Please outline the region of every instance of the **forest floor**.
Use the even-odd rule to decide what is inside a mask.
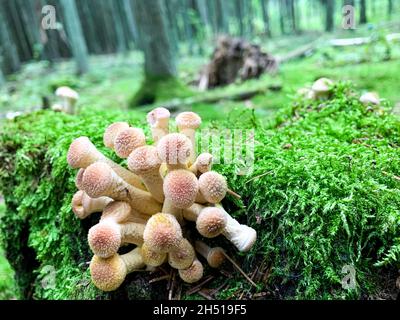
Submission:
[[[254,108],[256,115],[267,122],[277,110],[287,104],[298,89],[310,84],[319,77],[327,77],[336,80],[350,80],[362,91],[377,91],[382,98],[387,99],[396,110],[400,108],[400,92],[397,87],[400,82],[400,44],[396,44],[391,47],[391,59],[386,61],[382,58],[385,54],[386,44],[379,41],[373,45],[337,49],[324,46],[308,57],[283,63],[275,76],[264,75],[260,79],[237,83],[205,93],[198,92],[195,88],[190,88],[186,91],[175,91],[174,95],[176,99],[192,96],[209,96],[227,95],[256,88],[265,89],[265,93],[259,94],[246,101],[234,101],[227,99],[212,103],[197,103],[190,106],[193,111],[198,112],[205,121],[222,119],[236,106],[245,104],[248,108]],[[53,93],[58,86],[65,85],[71,86],[80,93],[78,108],[118,108],[127,109],[128,101],[140,86],[142,79],[142,56],[134,51],[125,56],[116,56],[111,59],[107,56],[91,57],[91,72],[79,78],[73,74],[74,66],[72,62],[64,62],[51,67],[45,62],[27,63],[21,72],[11,77],[8,86],[0,90],[0,121],[9,112],[34,110],[40,107],[43,94],[54,98]],[[201,68],[208,60],[204,57],[186,57],[179,60],[179,77],[183,83],[192,83]],[[321,38],[321,34],[291,37],[270,43],[267,47],[273,54],[281,55],[309,42],[317,37]],[[12,271],[0,248],[0,299],[16,298],[13,293]],[[167,88],[168,96],[161,96],[161,100],[170,101],[170,91],[174,89]],[[4,211],[4,205],[0,198],[0,216]],[[281,88],[278,90],[268,90],[272,86]]]

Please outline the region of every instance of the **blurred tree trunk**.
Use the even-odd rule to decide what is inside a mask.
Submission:
[[[246,4],[244,8],[245,8],[244,12],[246,19],[246,23],[247,27],[246,34],[247,35],[249,39],[254,35],[254,23],[253,25],[254,20],[253,3],[252,1],[246,1],[245,4]]]
[[[2,70],[2,66],[1,65],[2,65],[1,60],[2,62],[2,57],[0,56],[0,89],[5,83],[5,78]]]
[[[86,39],[88,39],[87,43],[89,52],[92,52],[96,54],[100,54],[104,52],[103,51],[101,45],[101,40],[98,35],[102,33],[96,30],[96,15],[92,14],[91,1],[89,0],[79,1],[80,7],[82,12],[80,21],[82,22],[82,27],[85,31]]]
[[[387,11],[389,17],[391,17],[393,10],[393,2],[392,0],[388,0],[388,4]]]
[[[165,8],[161,0],[147,0],[145,1],[133,1],[134,13],[138,26],[141,47],[143,50],[145,58],[145,73],[147,77],[155,78],[176,77],[176,68],[175,61],[167,27],[167,22],[165,18]]]
[[[21,20],[20,11],[23,11],[18,8],[18,3],[15,1],[5,1],[5,7],[8,8],[8,15],[11,19],[8,20],[9,26],[9,32],[15,36],[13,36],[14,42],[16,47],[18,52],[19,52],[21,61],[29,60],[32,56],[30,49],[30,46],[27,39],[24,28],[23,29],[24,24]]]
[[[270,21],[269,14],[269,7],[268,9],[269,0],[260,0],[262,12],[263,17],[264,27],[265,34],[269,37],[271,37]]]
[[[136,45],[138,45],[138,33],[135,20],[133,14],[132,10],[131,1],[129,0],[122,0],[123,7],[126,17],[129,30],[131,37]]]
[[[334,0],[327,0],[325,1],[326,11],[326,20],[325,31],[331,32],[332,30],[333,32],[334,24]]]
[[[14,72],[20,69],[20,62],[17,49],[13,39],[9,30],[9,25],[6,19],[6,14],[4,10],[5,9],[4,4],[4,0],[0,1],[0,54],[3,58],[2,64],[3,68],[2,71],[6,74]]]
[[[229,33],[228,15],[226,4],[225,0],[216,0],[216,13],[218,27],[218,31],[220,32]]]
[[[186,41],[189,47],[189,55],[193,55],[194,51],[194,47],[193,30],[191,24],[189,13],[189,3],[185,0],[181,1],[179,8],[181,9],[183,20]]]
[[[354,0],[343,0],[343,6],[347,5],[351,5],[354,6]]]
[[[167,25],[170,35],[171,42],[174,53],[179,53],[179,42],[177,22],[176,18],[176,14],[173,7],[171,6],[173,5],[172,1],[166,0],[164,0],[164,5],[166,10],[165,10],[167,14]],[[140,45],[140,35],[138,39]],[[139,25],[138,27],[137,25],[138,29],[139,31]]]
[[[366,1],[364,0],[360,0],[360,24],[364,24],[367,23],[366,5]]]
[[[60,2],[62,6],[64,14],[65,20],[66,29],[69,37],[71,50],[76,61],[77,65],[78,73],[82,74],[87,72],[89,67],[87,47],[85,41],[83,33],[76,6],[75,0],[61,0]]]
[[[20,15],[21,13],[23,23],[25,27],[28,40],[29,47],[31,48],[31,58],[36,59],[43,58],[43,50],[40,39],[40,19],[37,13],[35,6],[35,0],[18,0],[18,5],[20,9]]]
[[[295,33],[297,32],[297,24],[296,17],[294,0],[288,0],[286,4],[288,12],[288,14],[290,17],[292,32]]]
[[[281,34],[284,35],[286,34],[285,23],[285,1],[283,0],[279,0],[279,21]]]
[[[243,5],[242,0],[237,0],[235,1],[235,5],[236,17],[238,22],[239,28],[239,34],[240,36],[244,36],[244,30],[243,11]]]
[[[121,14],[119,14],[118,5],[118,0],[114,0],[112,1],[105,1],[107,4],[107,9],[109,16],[112,20],[111,26],[113,27],[113,30],[116,38],[117,50],[118,53],[125,53],[127,52],[127,48],[125,40]]]

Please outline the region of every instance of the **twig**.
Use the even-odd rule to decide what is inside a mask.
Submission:
[[[186,292],[186,295],[190,295],[202,289],[202,286],[207,283],[211,280],[214,279],[214,276],[210,276],[208,277],[203,281],[201,283],[190,289]]]
[[[197,293],[200,295],[205,298],[209,300],[214,300],[211,296],[205,293],[201,290]]]
[[[400,177],[395,175],[391,175],[391,174],[385,171],[382,171],[383,174],[389,176],[390,176],[395,179],[400,181]]]
[[[272,170],[270,171],[269,171],[254,177],[246,181],[245,183],[249,183],[249,182],[262,177],[269,174],[273,172]]]
[[[250,283],[257,288],[257,284],[243,271],[235,261],[224,252],[222,252],[223,254],[234,266],[248,281]]]
[[[170,275],[165,275],[163,276],[159,276],[161,277],[154,278],[150,280],[149,279],[149,283],[152,283],[168,279],[170,278]]]
[[[235,192],[228,188],[227,191],[227,193],[237,198],[237,199],[241,199],[241,196]]]
[[[228,284],[228,280],[226,280],[223,284],[218,287],[214,289],[210,292],[210,296],[214,296],[217,293]]]
[[[169,291],[168,300],[172,300],[173,291],[175,286],[176,278],[176,273],[171,270],[172,274],[172,277],[171,286]]]

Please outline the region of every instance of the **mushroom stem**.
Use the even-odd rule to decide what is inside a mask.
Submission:
[[[183,214],[182,212],[183,210],[176,207],[175,207],[170,199],[166,198],[164,201],[161,213],[167,213],[173,215],[182,226],[183,223]]]
[[[128,202],[132,208],[142,213],[149,214],[154,214],[161,211],[161,204],[156,201],[148,192],[141,190],[130,185],[123,180],[112,170],[110,166],[102,162],[97,162],[86,168],[83,179],[84,190],[91,196],[94,197],[107,196],[115,200],[124,201]]]
[[[202,205],[197,203],[194,203],[193,205],[188,208],[184,209],[183,210],[183,216],[186,220],[196,222],[197,219],[200,213],[200,212],[206,207]]]
[[[170,112],[165,108],[160,107],[155,109],[151,111],[147,114],[147,121],[150,127],[154,144],[156,145],[161,138],[169,133],[169,124]]]
[[[80,168],[77,173],[75,179],[75,186],[79,189],[77,190],[82,190],[82,184],[83,176],[85,169],[81,168]]]
[[[108,164],[115,172],[119,176],[128,183],[140,189],[145,190],[145,188],[138,176],[114,162],[106,157],[100,152],[97,149],[87,137],[82,136],[76,139],[71,143],[67,156],[67,160],[69,164],[72,168],[81,168],[85,169],[92,164],[96,162],[103,162]]]
[[[183,238],[178,247],[172,250],[168,253],[168,261],[171,267],[172,267],[179,270],[182,269],[186,269],[190,267],[196,257],[195,251],[193,247],[190,242],[186,239]]]
[[[112,199],[107,197],[92,198],[87,195],[83,190],[79,190],[79,191],[75,193],[72,199],[71,205],[74,213],[79,219],[85,219],[90,215],[95,212],[102,212],[106,205],[112,201]]]
[[[137,270],[140,269],[144,268],[145,266],[141,253],[141,248],[136,248],[129,252],[120,256],[125,265],[127,270],[127,274],[128,274]]]
[[[195,250],[202,256],[206,259],[210,267],[214,268],[218,268],[221,266],[225,259],[225,251],[220,247],[216,247],[212,248],[202,241],[196,241],[195,244]]]

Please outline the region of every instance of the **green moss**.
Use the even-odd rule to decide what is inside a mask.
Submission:
[[[247,254],[238,254],[226,240],[218,238],[213,242],[226,248],[248,274],[263,263],[271,270],[267,281],[258,281],[259,289],[253,289],[239,273],[233,272],[227,288],[219,293],[219,298],[246,296],[249,292],[262,291],[270,292],[271,298],[362,298],[375,293],[381,288],[382,277],[399,265],[400,194],[398,181],[392,177],[400,172],[399,157],[400,120],[388,113],[389,107],[369,109],[359,104],[356,93],[346,83],[336,86],[332,99],[323,103],[298,100],[268,123],[261,123],[250,109],[236,109],[228,118],[204,123],[205,128],[256,128],[256,144],[254,170],[250,176],[235,175],[237,165],[217,165],[216,169],[227,176],[229,185],[242,195],[241,201],[228,197],[224,204],[234,217],[258,229],[258,240],[254,249]],[[102,293],[91,284],[87,268],[91,255],[86,239],[88,229],[98,220],[98,216],[79,222],[71,212],[70,200],[75,191],[74,178],[76,171],[69,168],[66,161],[68,146],[74,138],[85,135],[105,154],[119,162],[114,154],[102,146],[102,135],[106,126],[114,121],[124,120],[147,130],[142,113],[87,110],[76,116],[40,111],[7,122],[0,135],[0,186],[8,209],[0,224],[0,229],[5,252],[15,270],[17,284],[22,297],[42,299],[152,299],[165,297],[165,288],[158,283],[148,285],[149,275],[131,274],[122,287],[114,293]],[[349,291],[341,289],[342,269],[343,265],[353,265],[356,271],[357,288]],[[226,279],[216,273],[215,288]],[[290,142],[291,148],[282,147]]]

